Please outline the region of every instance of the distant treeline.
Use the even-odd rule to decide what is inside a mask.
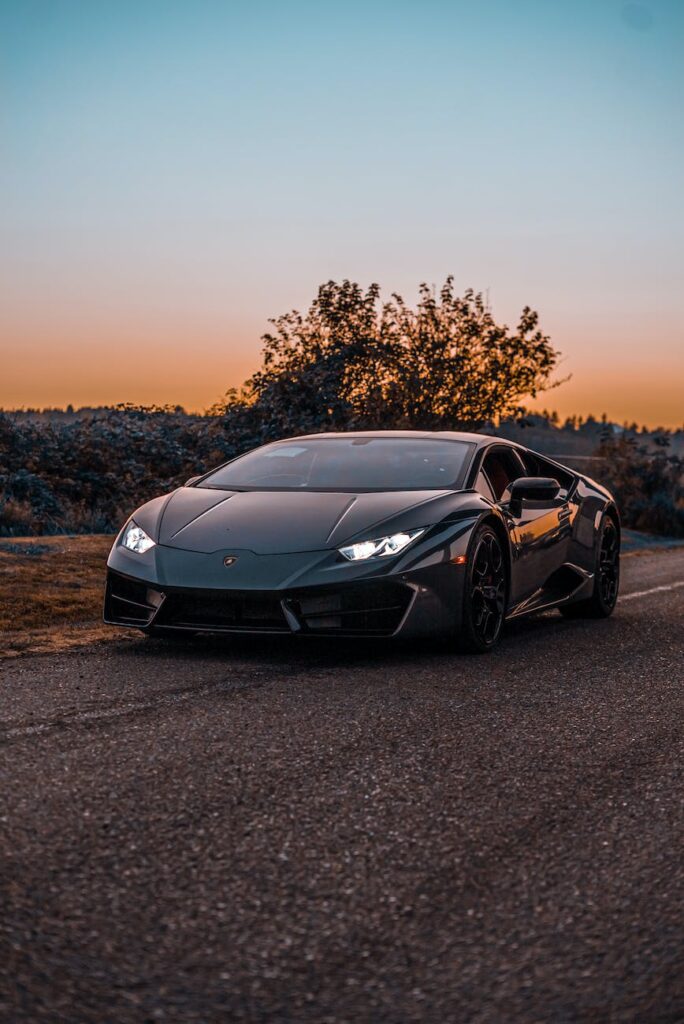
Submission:
[[[181,485],[185,480],[268,440],[229,407],[206,415],[191,415],[178,408],[144,408],[128,406],[77,411],[67,416],[21,412],[0,413],[0,536],[60,533],[114,532],[139,503]],[[554,414],[528,415],[506,418],[497,425],[483,424],[479,429],[515,440],[563,460],[605,483],[618,494],[625,525],[649,532],[684,537],[683,432],[649,431],[621,427],[599,420],[569,420],[561,425]]]

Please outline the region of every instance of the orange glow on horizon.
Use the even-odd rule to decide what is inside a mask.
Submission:
[[[2,371],[0,378],[0,408],[6,409],[96,406],[129,403],[144,405],[180,405],[192,412],[203,411],[217,403],[230,388],[238,388],[260,364],[260,341],[226,337],[218,332],[206,333],[201,341],[189,341],[187,334],[166,335],[162,341],[152,339],[149,334],[124,338],[113,329],[109,338],[100,333],[97,349],[66,337],[47,343],[39,338],[26,338],[15,344],[0,344]],[[571,361],[568,356],[557,376],[572,371],[571,379],[525,403],[533,410],[557,410],[561,421],[572,415],[600,417],[604,412],[611,421],[674,429],[684,427],[684,370],[681,359],[663,367],[624,359],[621,365],[601,364],[581,352]]]
[[[241,315],[234,308],[214,308],[208,313],[179,301],[177,309],[125,308],[118,311],[48,302],[42,310],[19,303],[0,333],[0,409],[97,406],[124,403],[147,405],[180,405],[192,412],[203,411],[220,401],[228,389],[239,388],[261,363],[261,335],[268,327],[266,315]],[[641,342],[649,326],[634,316],[596,323],[591,316],[541,310],[541,324],[562,356],[554,378],[571,378],[526,403],[531,409],[557,411],[562,422],[568,416],[607,415],[610,421],[674,429],[684,427],[684,350],[677,316],[662,317],[652,343]],[[256,308],[260,302],[287,310],[289,303],[279,295],[269,298],[246,295],[237,307]],[[512,324],[515,317],[495,306],[496,318]]]

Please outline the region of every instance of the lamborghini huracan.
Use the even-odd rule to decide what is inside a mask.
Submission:
[[[445,633],[463,650],[483,653],[496,645],[504,622],[556,606],[565,617],[608,617],[616,605],[619,583],[620,520],[613,496],[600,483],[521,446],[496,437],[456,432],[385,431],[307,435],[269,443],[142,505],[123,526],[109,555],[104,612],[106,623],[137,628],[150,635],[261,633],[356,637],[413,637]]]

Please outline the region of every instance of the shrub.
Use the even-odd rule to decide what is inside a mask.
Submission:
[[[674,537],[684,537],[684,460],[669,453],[666,438],[654,452],[632,438],[623,435],[619,437],[604,437],[597,452],[603,461],[595,474],[616,496],[624,525],[638,530]]]

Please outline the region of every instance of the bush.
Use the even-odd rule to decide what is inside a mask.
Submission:
[[[123,406],[73,421],[61,422],[36,422],[0,413],[0,535],[106,532],[117,530],[131,509],[154,496],[174,488],[190,477],[238,453],[228,440],[222,421],[215,417],[187,416],[182,410]]]
[[[604,437],[597,453],[603,460],[595,476],[613,492],[617,500],[624,526],[650,533],[684,538],[684,460],[669,453],[666,438],[654,453],[630,437]]]

